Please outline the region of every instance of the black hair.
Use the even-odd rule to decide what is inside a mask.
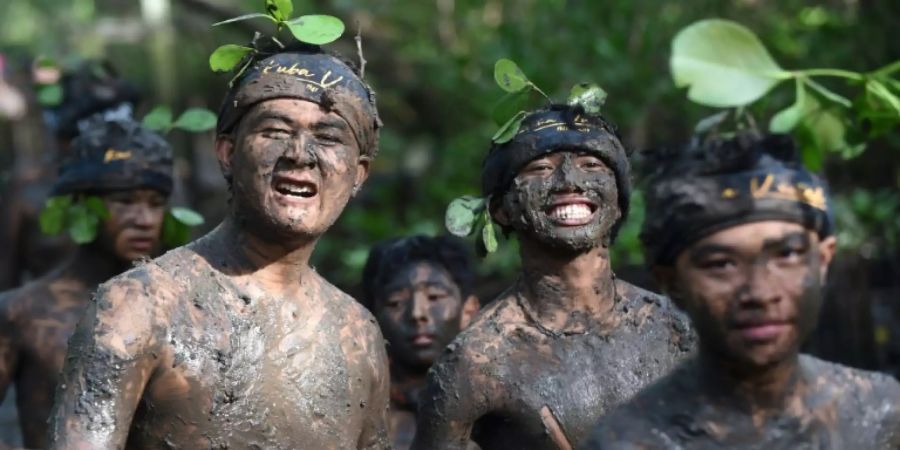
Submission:
[[[363,272],[362,284],[363,294],[359,302],[374,313],[375,303],[379,287],[383,285],[387,277],[411,264],[421,262],[436,264],[444,268],[450,275],[459,288],[464,300],[472,292],[475,276],[472,265],[472,258],[467,246],[462,240],[452,236],[427,237],[422,234],[410,237],[389,239],[375,244],[371,250]]]

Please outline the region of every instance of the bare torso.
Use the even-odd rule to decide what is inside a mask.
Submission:
[[[57,432],[74,424],[91,438],[79,442],[59,436],[54,441],[58,448],[86,442],[100,449],[128,434],[127,447],[137,449],[180,448],[255,448],[278,449],[313,448],[386,448],[387,369],[382,339],[372,317],[356,302],[315,274],[297,286],[302,300],[277,299],[235,283],[233,271],[200,241],[189,248],[177,249],[108,283],[99,296],[97,311],[85,330],[76,334],[65,376],[68,383],[87,383],[81,388],[63,387],[65,406],[57,412],[54,428]],[[135,307],[120,303],[132,301],[121,293],[132,293],[151,304]],[[106,322],[114,322],[115,335],[103,333]],[[130,422],[128,415],[132,404],[136,410]]]
[[[9,292],[0,301],[0,325],[3,329],[0,333],[0,353],[7,356],[0,370],[0,378],[6,383],[13,382],[17,391],[17,408],[25,446],[31,448],[42,448],[46,446],[47,417],[49,417],[58,376],[62,369],[68,341],[85,309],[95,286],[82,281],[63,270],[58,270],[17,290]]]
[[[556,449],[564,441],[574,446],[581,442],[599,418],[608,410],[634,395],[639,389],[667,372],[694,349],[694,337],[686,319],[669,304],[669,300],[619,281],[616,285],[620,300],[614,307],[617,323],[605,331],[589,330],[583,333],[554,336],[535,326],[514,295],[504,295],[479,315],[475,323],[454,342],[433,370],[419,422],[421,437],[417,435],[417,444],[430,448],[461,448],[470,428],[472,440],[484,449]]]
[[[891,450],[900,448],[900,383],[885,375],[858,370],[800,355],[800,367],[802,380],[797,389],[803,389],[797,401],[790,402],[775,413],[752,415],[738,407],[734,397],[716,392],[706,383],[699,382],[692,361],[680,367],[651,388],[641,393],[631,402],[607,416],[593,432],[585,449],[624,450],[654,449],[715,450],[728,449],[781,450],[823,450],[856,449]]]

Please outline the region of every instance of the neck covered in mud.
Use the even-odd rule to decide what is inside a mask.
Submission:
[[[537,316],[536,320],[561,332],[571,326],[579,328],[585,325],[572,324],[572,320],[579,316],[601,323],[609,321],[616,300],[615,285],[615,277],[610,267],[608,248],[600,245],[576,254],[560,253],[541,244],[527,239],[522,239],[520,253],[523,267],[519,287],[523,300]]]
[[[280,293],[290,296],[296,295],[296,287],[310,272],[309,260],[316,244],[316,240],[293,242],[272,240],[254,233],[253,228],[241,226],[239,221],[230,216],[223,221],[217,228],[210,233],[210,240],[206,241],[206,253],[219,263],[223,271],[236,276],[251,278],[265,290],[272,293]]]
[[[131,263],[119,259],[113,254],[102,249],[100,245],[93,243],[86,245],[79,246],[63,267],[63,271],[66,276],[77,279],[92,290],[101,283],[125,271],[131,267]]]
[[[758,414],[765,415],[769,412],[777,412],[788,406],[793,400],[803,397],[804,375],[799,364],[799,354],[794,354],[786,359],[765,367],[750,369],[743,368],[701,350],[695,362],[698,382],[713,394],[718,394],[730,399],[730,403],[736,408],[754,416]]]

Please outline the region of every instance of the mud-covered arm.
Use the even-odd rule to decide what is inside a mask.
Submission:
[[[390,380],[387,355],[383,337],[377,326],[369,321],[367,346],[371,369],[373,374],[372,383],[369,399],[368,414],[365,418],[363,428],[358,445],[358,449],[365,449],[378,450],[391,448],[388,426],[389,416],[390,388]]]
[[[154,335],[158,320],[153,316],[155,300],[147,287],[153,281],[141,281],[139,277],[126,275],[114,279],[100,288],[71,339],[49,423],[50,449],[117,449],[124,448],[132,418],[145,386],[155,368],[156,360],[152,355],[159,352],[159,337]]]
[[[455,341],[442,359],[429,370],[427,386],[420,399],[416,433],[412,449],[417,450],[466,450],[469,446],[469,441],[474,424],[478,419],[489,411],[499,388],[484,381],[472,359],[479,356],[461,356]],[[484,363],[488,363],[486,357]]]

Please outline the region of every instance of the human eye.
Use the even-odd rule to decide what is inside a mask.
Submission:
[[[529,163],[522,172],[526,174],[544,174],[552,172],[554,168],[550,161],[545,159],[539,159]]]
[[[580,157],[578,162],[580,167],[592,171],[598,171],[602,170],[606,168],[605,164],[598,158],[591,156],[586,155]]]
[[[699,261],[698,265],[700,269],[708,271],[724,271],[732,269],[737,265],[733,258],[725,256],[710,256]]]

